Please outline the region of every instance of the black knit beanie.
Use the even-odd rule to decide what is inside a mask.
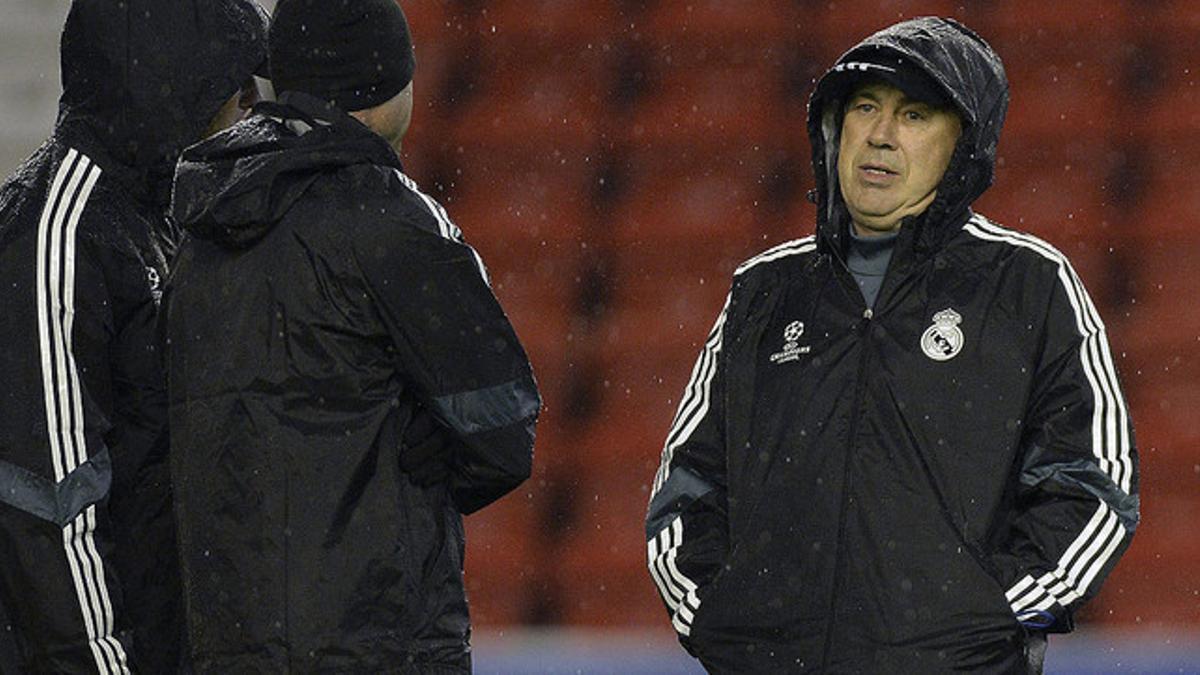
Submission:
[[[333,103],[345,111],[355,111],[373,107],[391,99],[411,82],[415,65],[412,42],[406,19],[396,0],[280,0],[275,10],[269,33],[269,59],[273,86],[277,92],[294,91],[304,92]]]

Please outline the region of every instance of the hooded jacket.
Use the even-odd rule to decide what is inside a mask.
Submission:
[[[684,646],[714,672],[862,673],[1027,672],[1024,644],[1029,633],[1070,630],[1073,612],[1095,592],[1127,546],[1138,520],[1137,467],[1131,427],[1102,322],[1066,258],[1042,240],[998,226],[969,208],[989,185],[1008,94],[1002,63],[982,39],[955,21],[926,18],[900,23],[871,36],[842,56],[818,84],[808,109],[818,210],[816,235],[781,245],[748,260],[736,270],[730,295],[696,365],[666,442],[647,517],[648,566]],[[931,207],[904,222],[874,308],[868,308],[844,262],[849,219],[836,180],[838,137],[852,63],[887,58],[915,63],[938,83],[963,119],[963,131]]]
[[[440,205],[408,179],[389,145],[352,117],[305,94],[288,92],[279,104],[260,104],[253,117],[185,153],[176,180],[173,211],[188,233],[167,289],[172,457],[193,657],[198,672],[470,672],[469,620],[462,576],[464,544],[462,518],[513,489],[529,475],[539,397],[526,355],[488,284],[482,263]],[[431,424],[450,440],[438,460],[449,464],[446,480],[420,481],[408,472],[420,428]]]
[[[176,235],[165,214],[171,167],[184,147],[199,139],[219,108],[265,58],[265,14],[244,0],[192,0],[179,2],[76,0],[71,6],[61,38],[62,92],[55,132],[0,188],[0,294],[4,319],[0,324],[0,374],[5,384],[0,407],[0,594],[14,621],[26,668],[33,672],[174,672],[180,650],[181,606],[166,460],[166,390],[154,326],[158,299]]]

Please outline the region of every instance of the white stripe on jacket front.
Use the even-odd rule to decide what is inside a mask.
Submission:
[[[82,391],[73,352],[74,298],[77,224],[102,171],[87,157],[70,148],[55,174],[40,218],[37,238],[36,289],[39,339],[48,439],[56,481],[60,482],[88,458],[83,424]],[[62,529],[64,551],[70,568],[90,649],[98,670],[103,675],[129,673],[126,655],[121,644],[113,637],[114,617],[101,559],[94,540],[96,524],[95,505],[91,505]]]
[[[964,226],[965,231],[983,240],[1005,243],[1032,250],[1058,266],[1058,278],[1073,309],[1076,327],[1082,339],[1079,350],[1080,363],[1093,394],[1092,427],[1092,452],[1101,468],[1126,495],[1131,487],[1133,467],[1127,410],[1117,384],[1116,373],[1105,335],[1106,329],[1085,289],[1066,257],[1049,244],[1031,235],[1010,231],[977,215]],[[1048,608],[1055,602],[1065,606],[1085,595],[1090,584],[1105,566],[1120,543],[1128,534],[1108,505],[1101,501],[1092,517],[1055,564],[1054,569],[1035,580],[1030,576],[1023,577],[1006,593],[1014,611],[1019,617]]]

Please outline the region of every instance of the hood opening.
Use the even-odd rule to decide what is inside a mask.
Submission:
[[[954,20],[926,17],[898,23],[870,36],[846,52],[818,82],[809,103],[808,123],[818,207],[817,237],[840,251],[849,213],[842,199],[837,177],[838,149],[844,102],[850,87],[862,74],[843,64],[890,59],[918,66],[945,94],[962,119],[962,132],[931,206],[903,226],[920,228],[922,242],[933,243],[968,210],[971,204],[991,185],[998,141],[1008,101],[1008,85],[999,56],[977,35]]]

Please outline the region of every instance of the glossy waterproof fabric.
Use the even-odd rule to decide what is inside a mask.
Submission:
[[[185,154],[176,180],[174,212],[191,235],[179,256],[167,295],[173,476],[176,487],[190,639],[199,673],[262,672],[470,672],[469,617],[463,582],[463,515],[483,507],[521,483],[531,471],[533,432],[540,401],[526,356],[487,283],[477,257],[439,205],[415,187],[386,143],[343,112],[297,93],[280,104],[261,104],[253,117]],[[448,481],[421,487],[400,469],[408,431],[429,414],[450,438]]]
[[[155,325],[158,300],[175,246],[175,231],[165,215],[171,168],[182,148],[197,141],[220,106],[265,56],[265,15],[253,4],[239,0],[123,1],[78,0],[71,5],[61,39],[63,89],[54,134],[0,187],[0,283],[5,321],[0,322],[0,373],[6,383],[0,401],[0,510],[0,596],[15,627],[25,671],[64,673],[176,672],[181,651],[182,607],[167,461],[165,381]]]
[[[1138,521],[1137,464],[1131,427],[1101,320],[1067,261],[1049,245],[972,214],[969,203],[987,188],[1007,95],[1000,63],[980,39],[952,21],[924,19],[902,23],[869,38],[838,62],[864,49],[887,49],[920,64],[953,95],[968,123],[932,208],[901,225],[891,262],[873,308],[869,310],[845,262],[848,223],[835,178],[841,71],[834,69],[818,86],[809,116],[820,202],[816,235],[781,245],[743,263],[735,273],[730,296],[699,358],[665,447],[647,518],[648,566],[682,642],[712,673],[1036,673],[1039,633],[1070,630],[1073,612],[1095,593],[1128,544]]]

